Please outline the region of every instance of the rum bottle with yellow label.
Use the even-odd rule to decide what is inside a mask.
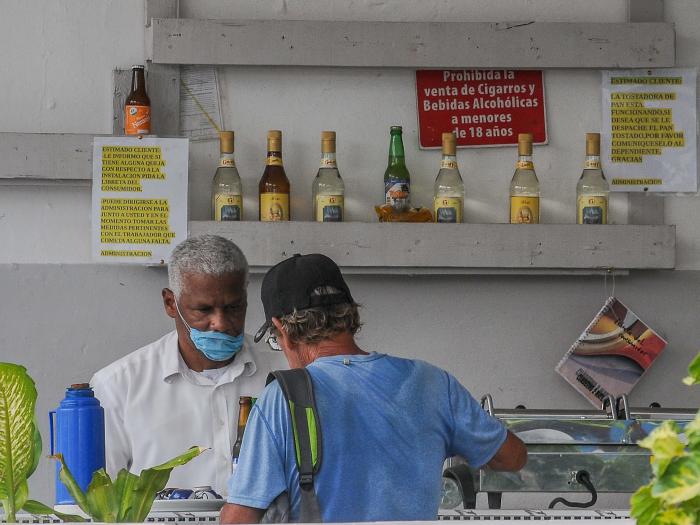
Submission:
[[[312,204],[314,212],[314,220],[318,222],[342,222],[344,215],[344,184],[337,167],[336,158],[336,133],[332,131],[322,131],[321,136],[321,143],[322,155],[319,169],[313,183],[312,192]]]
[[[600,161],[600,133],[586,133],[586,158],[583,172],[577,184],[577,224],[607,224],[608,212],[609,185],[603,174]]]
[[[282,132],[278,130],[269,130],[267,138],[267,148],[268,152],[265,170],[259,184],[259,221],[290,221],[290,183],[285,172],[282,160]]]
[[[434,186],[434,221],[441,223],[461,223],[463,219],[464,185],[458,167],[456,153],[456,138],[453,132],[442,133],[442,158],[440,168]]]
[[[242,187],[241,180],[234,161],[234,131],[220,131],[220,161],[212,182],[212,219],[216,221],[242,221]]]
[[[540,220],[540,193],[539,182],[537,178],[532,160],[532,147],[533,137],[531,133],[519,133],[518,138],[518,158],[515,171],[510,184],[510,224],[538,224]]]

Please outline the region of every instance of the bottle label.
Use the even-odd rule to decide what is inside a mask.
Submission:
[[[137,135],[150,134],[151,130],[151,110],[150,106],[136,105],[125,105],[125,135]]]
[[[235,161],[233,157],[234,156],[225,156],[227,157],[222,156],[220,160],[219,167],[235,167]]]
[[[320,168],[337,168],[337,164],[336,159],[334,159],[322,157],[320,163]]]
[[[584,164],[584,169],[601,169],[601,163],[599,158],[595,158],[597,159],[586,159],[586,160]]]
[[[443,169],[458,169],[458,165],[456,160],[448,160],[444,159],[441,161],[440,168]]]
[[[215,221],[238,221],[242,220],[242,197],[240,194],[224,193],[216,193],[214,199]]]
[[[398,210],[408,209],[410,202],[410,181],[408,180],[391,177],[387,180],[385,180],[385,195],[386,203],[391,205]]]
[[[281,156],[277,156],[269,155],[267,158],[266,164],[270,166],[283,166],[283,162]]]
[[[315,215],[317,222],[343,222],[344,202],[344,195],[318,195],[316,198],[316,213]]]
[[[434,197],[434,221],[438,223],[461,223],[462,221],[463,199],[458,197]]]
[[[603,196],[579,196],[577,200],[577,224],[607,224],[608,198]]]
[[[539,224],[539,197],[523,196],[511,196],[510,201],[510,224]]]
[[[277,221],[286,221],[290,220],[289,207],[289,194],[277,193],[260,193],[260,220],[264,222]]]
[[[520,160],[516,162],[516,169],[519,169],[534,170],[534,163],[531,161],[520,161]]]

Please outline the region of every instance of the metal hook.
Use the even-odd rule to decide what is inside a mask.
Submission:
[[[603,399],[602,404],[602,410],[607,412],[607,407],[610,407],[610,414],[612,419],[617,420],[618,416],[616,409],[616,404],[615,399],[612,395],[608,395]]]
[[[493,416],[494,409],[493,408],[493,400],[491,394],[487,394],[482,397],[481,401],[481,405],[486,411],[489,415]]]
[[[617,410],[618,416],[627,420],[630,419],[630,415],[628,397],[626,394],[622,394],[617,400],[616,406]]]

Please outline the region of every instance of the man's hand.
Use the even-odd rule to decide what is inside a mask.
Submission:
[[[248,524],[259,523],[265,511],[261,509],[230,503],[226,503],[222,508],[220,514],[220,524]]]
[[[491,469],[502,471],[516,471],[522,469],[525,465],[527,461],[527,450],[524,444],[519,438],[509,431],[508,431],[506,440],[494,456],[487,464]]]

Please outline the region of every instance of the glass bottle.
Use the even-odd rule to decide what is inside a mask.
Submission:
[[[608,217],[609,185],[602,171],[600,159],[600,133],[586,133],[586,158],[582,174],[577,184],[577,224],[607,224]]]
[[[151,133],[151,107],[150,100],[146,92],[144,65],[137,65],[132,67],[132,76],[131,89],[125,101],[124,131],[126,135],[145,135]]]
[[[404,148],[402,140],[402,126],[391,126],[390,131],[390,140],[388,164],[384,175],[385,195],[385,203],[391,205],[398,211],[406,211],[410,206],[410,175],[405,163],[405,157]]]
[[[531,133],[519,133],[518,138],[518,158],[515,171],[510,184],[510,224],[538,224],[540,220],[540,193],[539,182],[537,178],[532,160],[532,147],[533,137]]]
[[[220,161],[212,182],[212,219],[216,221],[242,221],[242,184],[234,159],[234,131],[220,131]]]
[[[290,221],[290,183],[285,172],[282,160],[282,132],[278,130],[269,130],[267,140],[267,148],[268,152],[265,170],[259,183],[259,221]]]
[[[240,454],[245,429],[252,407],[252,397],[246,396],[239,396],[239,409],[238,420],[237,437],[232,449],[232,471],[235,471]]]
[[[314,220],[318,222],[342,222],[344,214],[344,184],[337,168],[336,159],[336,133],[332,131],[322,131],[321,136],[321,145],[322,155],[319,169],[312,186],[312,204],[314,212]]]
[[[444,223],[461,223],[463,219],[464,187],[463,181],[458,168],[456,153],[456,138],[453,132],[442,133],[442,158],[439,171],[434,184],[434,221]]]

